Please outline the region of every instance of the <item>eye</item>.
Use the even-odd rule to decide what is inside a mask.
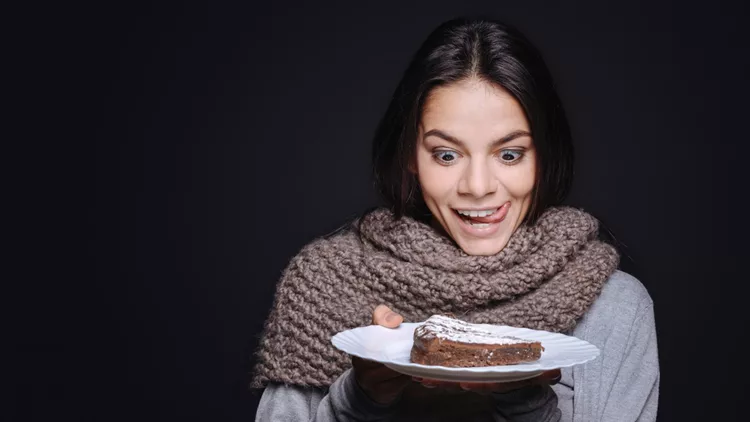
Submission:
[[[433,154],[433,156],[438,163],[446,165],[450,165],[457,161],[459,157],[458,153],[451,151],[438,151]]]
[[[523,155],[522,151],[512,150],[503,150],[499,152],[499,157],[502,162],[509,164],[514,163],[520,159]]]

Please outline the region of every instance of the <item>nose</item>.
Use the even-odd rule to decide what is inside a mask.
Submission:
[[[459,183],[458,189],[460,194],[470,195],[475,197],[480,198],[497,191],[497,181],[494,176],[491,166],[482,160],[471,162],[466,168]]]

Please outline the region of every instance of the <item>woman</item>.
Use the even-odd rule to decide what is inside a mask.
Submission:
[[[453,20],[438,27],[420,48],[402,79],[374,138],[373,161],[376,185],[388,207],[369,212],[348,227],[306,246],[291,262],[282,277],[258,352],[254,387],[266,387],[256,416],[259,421],[306,420],[324,421],[389,420],[649,421],[656,419],[659,373],[652,300],[637,279],[617,270],[619,259],[613,247],[597,239],[598,221],[582,211],[560,205],[571,185],[573,160],[570,130],[551,78],[538,52],[519,32],[500,23],[482,20]],[[472,322],[502,324],[567,333],[597,345],[602,355],[587,364],[545,374],[530,381],[508,384],[457,384],[411,379],[374,362],[349,358],[331,345],[330,338],[337,332],[371,323],[396,328],[403,320],[421,321],[433,314],[448,312]]]

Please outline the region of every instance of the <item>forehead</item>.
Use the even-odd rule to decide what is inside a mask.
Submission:
[[[485,133],[487,136],[502,135],[514,130],[529,130],[529,126],[522,107],[512,95],[502,88],[486,82],[472,79],[433,89],[426,99],[420,124],[423,130],[439,129],[449,131],[456,136],[460,136],[462,132],[468,137],[480,136]]]

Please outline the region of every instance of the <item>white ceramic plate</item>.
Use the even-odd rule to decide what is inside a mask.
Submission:
[[[484,329],[502,335],[507,335],[541,342],[544,350],[540,359],[534,362],[512,365],[471,368],[458,368],[417,364],[410,361],[410,353],[413,343],[413,330],[422,323],[403,323],[396,330],[373,325],[340,332],[331,338],[334,346],[348,354],[382,363],[394,370],[411,376],[448,381],[479,382],[510,382],[534,377],[548,370],[563,368],[585,363],[594,359],[600,354],[599,349],[590,343],[571,336],[543,331],[497,325],[480,325]]]

